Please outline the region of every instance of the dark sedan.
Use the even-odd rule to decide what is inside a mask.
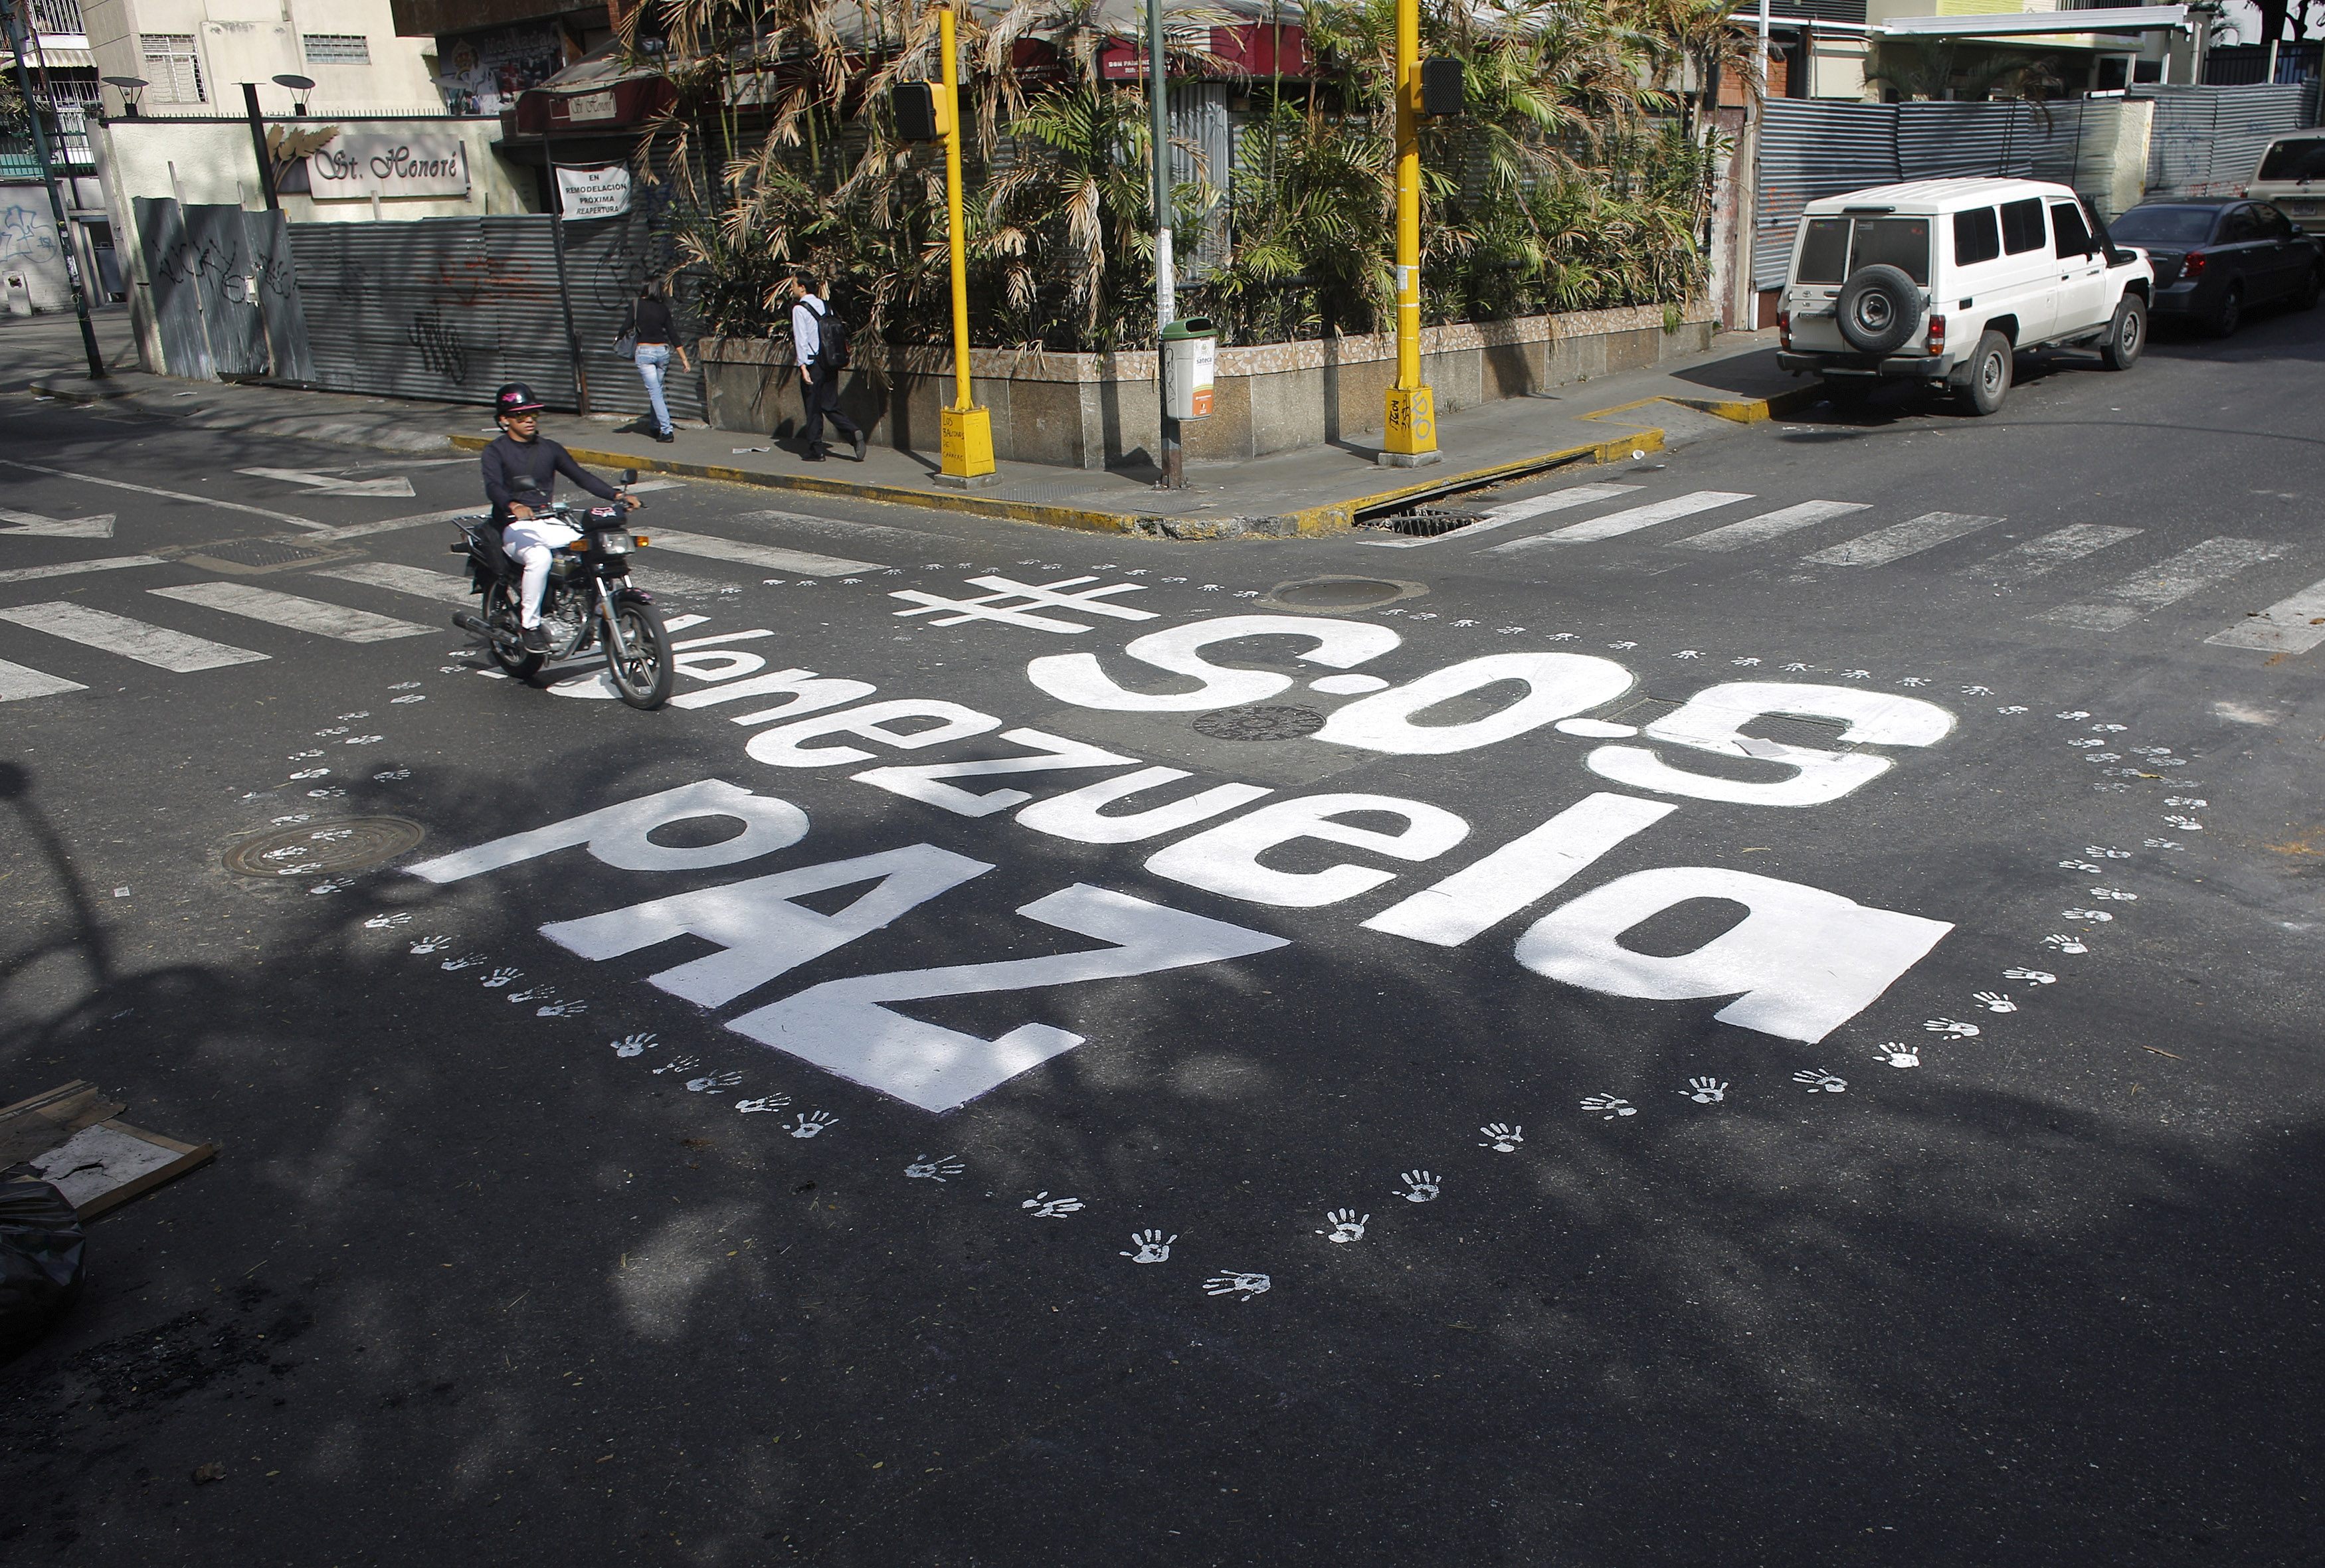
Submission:
[[[2151,202],[2128,210],[2107,226],[2115,242],[2144,249],[2155,272],[2155,294],[2150,308],[2154,316],[2194,319],[2219,337],[2234,333],[2247,308],[2283,300],[2301,309],[2314,306],[2325,286],[2325,245],[2303,233],[2271,203],[2241,199]]]

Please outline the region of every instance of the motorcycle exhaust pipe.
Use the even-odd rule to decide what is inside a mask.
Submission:
[[[465,612],[455,612],[451,618],[451,623],[456,628],[478,637],[489,640],[489,632],[485,623],[476,616]]]

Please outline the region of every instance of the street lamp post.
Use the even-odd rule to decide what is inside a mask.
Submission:
[[[27,38],[21,0],[0,0],[0,16],[5,16],[7,37],[14,52],[18,88],[31,130],[37,161],[49,198],[62,261],[81,334],[90,380],[106,380],[109,376],[94,331],[82,278],[67,215],[58,187],[42,113],[43,101],[35,95],[26,65]]]
[[[1397,366],[1396,381],[1386,395],[1385,430],[1379,462],[1391,466],[1415,466],[1439,461],[1432,391],[1422,381],[1419,342],[1421,300],[1419,254],[1420,163],[1418,142],[1421,83],[1418,0],[1398,0],[1395,111],[1397,205],[1395,265]]]
[[[996,480],[989,410],[973,404],[962,188],[956,23],[953,6],[949,2],[940,10],[941,97],[936,107],[945,153],[956,396],[951,405],[940,410],[940,469],[936,483],[956,488],[982,486]]]
[[[1169,160],[1169,130],[1166,53],[1162,0],[1147,0],[1148,80],[1153,168],[1155,287],[1158,336],[1156,358],[1161,486],[1169,490],[1184,487],[1183,461],[1180,421],[1171,417],[1167,380],[1167,353],[1162,337],[1176,318],[1172,187]]]

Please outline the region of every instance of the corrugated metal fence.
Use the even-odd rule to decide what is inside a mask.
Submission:
[[[1865,104],[1772,98],[1764,105],[1753,228],[1753,285],[1761,291],[1781,287],[1799,217],[1808,201],[1894,181],[1964,176],[2039,178],[2070,185],[2092,198],[2107,217],[2116,215],[2108,175],[2124,100],[2086,99],[2033,105],[2024,102]],[[2147,180],[2148,195],[2185,195],[2228,189],[2250,178],[2268,138],[2303,123],[2302,87],[2143,87],[2135,96],[2155,100]]]
[[[577,409],[581,401],[569,345],[556,258],[554,220],[546,214],[377,223],[289,225],[316,384],[329,390],[484,403],[505,381],[524,381],[553,408]],[[614,351],[613,341],[642,278],[667,265],[663,238],[637,215],[565,225],[566,281],[593,412],[644,413],[649,405],[635,367]],[[673,361],[664,393],[673,417],[699,420],[706,417],[701,377],[679,374]],[[687,289],[681,287],[676,307],[683,337],[688,334]]]

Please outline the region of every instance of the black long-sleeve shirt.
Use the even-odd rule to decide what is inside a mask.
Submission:
[[[675,325],[673,316],[667,303],[659,299],[642,297],[632,303],[628,325],[640,346],[670,346],[675,342]]]
[[[556,475],[562,475],[593,495],[610,500],[618,493],[616,487],[584,470],[560,444],[543,437],[520,443],[505,433],[484,449],[481,460],[482,479],[496,521],[506,522],[512,518],[511,503],[518,501],[539,511],[553,499]],[[531,476],[539,489],[518,493],[510,482],[521,475]]]

